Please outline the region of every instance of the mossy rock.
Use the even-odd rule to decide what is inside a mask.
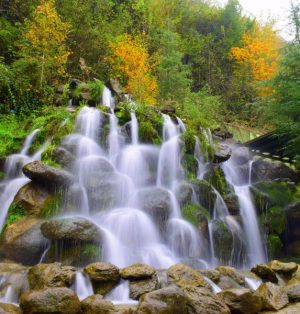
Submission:
[[[265,212],[261,214],[259,218],[261,225],[263,225],[265,229],[269,234],[271,233],[279,235],[283,234],[286,230],[287,226],[287,217],[286,213],[284,209],[278,206],[273,206],[275,207],[268,208]]]
[[[222,197],[231,193],[232,191],[231,187],[228,184],[225,178],[225,175],[223,171],[220,167],[215,165],[205,174],[204,179],[210,183],[221,195]]]
[[[192,183],[193,187],[199,203],[200,205],[209,210],[209,212],[213,212],[214,206],[216,199],[216,195],[211,185],[208,181],[204,180],[193,180]]]
[[[140,141],[147,143],[158,144],[156,145],[161,144],[161,140],[162,141],[159,133],[152,123],[150,122],[152,121],[140,121],[139,124],[139,137]]]
[[[273,258],[277,258],[283,255],[283,244],[281,238],[276,234],[269,234],[267,237],[268,252],[270,257],[273,259]]]

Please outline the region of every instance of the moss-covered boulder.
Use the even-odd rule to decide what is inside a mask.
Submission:
[[[40,161],[35,161],[25,165],[23,168],[23,173],[31,180],[48,188],[53,188],[57,187],[66,186],[73,182],[74,178],[72,174],[64,170],[59,169],[45,165]]]
[[[2,237],[1,244],[1,250],[0,248],[1,255],[8,259],[27,265],[33,265],[39,262],[39,260],[49,241],[42,235],[40,228],[43,221],[35,218],[24,218],[13,223],[7,227]]]
[[[28,273],[28,277],[29,285],[31,290],[37,290],[46,288],[59,287],[70,287],[73,283],[75,279],[76,268],[69,266],[64,266],[59,263],[53,263],[51,264],[38,264],[30,268]]]
[[[58,314],[76,314],[80,313],[81,305],[79,300],[75,293],[71,289],[65,288],[47,288],[40,290],[34,290],[23,293],[20,298],[20,307],[23,313],[30,314],[51,314],[49,313]]]
[[[245,280],[243,276],[233,267],[227,266],[220,266],[216,268],[216,269],[220,274],[224,276],[228,276],[230,277],[240,285],[244,285],[245,284]]]
[[[184,294],[186,298],[188,309],[188,314],[206,313],[207,314],[230,314],[230,310],[225,303],[224,303],[213,294],[210,290],[193,286],[187,286],[183,288]]]
[[[261,308],[268,310],[279,310],[286,306],[289,302],[288,296],[284,290],[280,287],[270,282],[266,282],[268,283],[264,283],[259,287],[257,291],[260,295],[262,299],[263,307]]]
[[[114,305],[111,301],[107,300],[104,299],[101,295],[97,294],[93,295],[92,295],[81,301],[81,314],[115,314],[116,310]]]
[[[79,217],[73,217],[71,218],[56,218],[45,222],[41,225],[41,229],[42,233],[47,239],[54,240],[58,240],[63,241],[63,240],[79,242],[84,242],[101,243],[101,230],[94,224],[89,220]]]
[[[159,288],[159,284],[158,280],[157,275],[153,274],[150,278],[130,280],[129,286],[130,294],[130,298],[138,300],[143,294],[148,293],[158,289]]]
[[[159,313],[170,314],[188,314],[188,311],[186,298],[182,290],[175,286],[171,286],[169,287],[163,288],[146,294],[142,296],[136,312],[138,314],[155,314]]]
[[[92,282],[94,289],[95,293],[101,294],[104,295],[106,294],[114,288],[118,283],[120,279],[121,278],[119,268],[114,265],[110,263],[98,262],[96,263],[90,264],[85,267],[84,270],[88,275]]]
[[[216,195],[211,185],[208,181],[204,180],[195,180],[192,182],[194,190],[198,200],[199,204],[210,211],[212,211],[213,210],[216,198]]]
[[[220,300],[228,306],[233,313],[248,314],[254,314],[259,313],[262,308],[262,300],[260,295],[256,292],[249,289],[244,288],[242,289],[232,289],[224,290],[218,293],[217,296]]]
[[[210,289],[210,286],[199,272],[192,268],[184,264],[176,264],[172,266],[167,270],[168,279],[170,282],[175,284],[180,287],[184,287],[188,285],[190,286],[203,287]]]
[[[292,280],[288,282],[288,283],[284,288],[284,290],[287,294],[290,302],[300,302],[300,280]]]
[[[298,266],[296,263],[292,262],[284,263],[286,262],[281,262],[277,260],[274,260],[269,263],[270,268],[274,271],[281,274],[288,276],[290,276],[297,271],[298,267]]]
[[[133,280],[150,278],[154,275],[156,274],[156,270],[153,267],[146,264],[138,263],[139,264],[135,264],[122,269],[121,268],[120,274],[123,279]]]
[[[18,206],[22,206],[26,212],[26,215],[41,216],[43,215],[43,211],[48,205],[51,201],[53,197],[53,193],[50,192],[42,186],[33,182],[29,182],[28,184],[21,188],[15,197],[14,204]]]
[[[176,188],[176,195],[178,202],[181,207],[185,206],[187,204],[192,202],[193,193],[193,189],[192,185],[185,182],[183,182],[179,184],[178,185]]]
[[[263,264],[257,264],[257,265],[251,268],[251,272],[252,272],[265,281],[269,281],[273,283],[277,283],[278,281],[278,279],[275,272],[267,265]]]

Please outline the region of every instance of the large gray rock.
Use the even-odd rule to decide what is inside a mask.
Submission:
[[[275,161],[269,161],[262,159],[258,159],[253,162],[252,167],[252,180],[253,182],[262,181],[272,181],[276,179],[288,179],[293,182],[299,182],[300,180],[300,176],[289,167],[287,166],[283,163]]]
[[[232,289],[224,290],[218,293],[217,296],[220,300],[228,306],[233,313],[248,314],[255,314],[259,312],[262,308],[262,299],[258,293],[249,289],[244,288],[242,289]]]
[[[210,291],[208,289],[191,286],[185,286],[183,290],[187,300],[188,314],[196,314],[200,313],[211,314],[230,314],[230,311],[226,304],[220,300]]]
[[[19,220],[12,224],[7,227],[2,238],[1,247],[0,251],[3,256],[8,259],[27,265],[33,265],[39,262],[39,260],[46,247],[47,247],[48,241],[42,234],[40,228],[42,223],[43,222],[35,218],[24,218],[26,219]]]
[[[28,277],[29,285],[31,290],[37,290],[46,288],[57,287],[70,287],[73,283],[75,279],[76,268],[69,266],[63,266],[59,263],[53,263],[51,264],[38,264],[30,268],[28,273]]]
[[[110,301],[109,300],[105,300],[101,295],[92,295],[84,299],[81,303],[81,314],[114,314],[116,313],[114,304]]]
[[[192,202],[193,190],[191,184],[185,183],[181,183],[177,186],[176,191],[176,193],[177,199],[181,207],[185,206],[187,204]]]
[[[240,285],[244,285],[245,284],[245,280],[243,276],[233,267],[227,266],[220,266],[216,268],[216,269],[220,274],[224,276],[228,276],[230,277],[236,282]]]
[[[289,302],[288,296],[284,290],[278,286],[270,282],[266,282],[268,283],[263,283],[258,289],[257,291],[260,295],[262,299],[263,305],[263,309],[270,310],[279,310],[287,305]]]
[[[82,242],[86,242],[101,243],[101,232],[99,228],[90,221],[84,218],[78,217],[73,217],[71,218],[58,218],[47,221],[42,224],[41,227],[42,234],[47,238],[51,240],[69,240]]]
[[[187,303],[186,298],[182,290],[175,286],[168,286],[170,287],[163,288],[146,294],[142,296],[136,312],[136,314],[188,314]]]
[[[171,200],[170,193],[165,189],[157,187],[152,188],[146,188],[139,191],[137,196],[143,210],[151,216],[158,225],[162,228],[170,216],[171,212]]]
[[[62,147],[58,147],[54,149],[54,158],[56,162],[64,167],[70,168],[75,159],[74,155],[72,154],[66,149]]]
[[[300,312],[300,302],[299,302],[295,304],[290,304],[286,307],[278,311],[266,311],[260,313],[262,314],[299,314]]]
[[[227,161],[231,156],[232,152],[231,148],[227,145],[226,144],[222,144],[220,143],[215,147],[215,151],[213,159],[213,163],[221,163]]]
[[[73,175],[67,171],[48,166],[44,164],[40,161],[35,161],[25,165],[23,168],[23,173],[34,182],[39,183],[47,187],[52,187],[50,188],[57,187],[66,186],[70,184],[74,179]]]
[[[25,314],[52,314],[76,314],[80,313],[81,307],[80,302],[78,298],[74,292],[70,289],[66,288],[47,288],[42,290],[34,290],[23,293],[20,298],[20,307]]]

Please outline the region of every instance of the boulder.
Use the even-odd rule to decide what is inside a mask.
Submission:
[[[118,80],[114,79],[110,79],[109,82],[110,87],[111,89],[116,95],[119,101],[124,101],[126,99],[125,94]]]
[[[16,263],[10,262],[3,262],[1,263],[0,264],[0,273],[1,275],[5,273],[19,272],[27,269],[26,268],[24,265]]]
[[[81,313],[84,314],[114,314],[116,313],[114,304],[110,301],[109,300],[105,300],[102,296],[98,294],[95,295],[92,295],[88,297],[81,302]]]
[[[227,206],[228,210],[232,216],[233,215],[236,216],[240,214],[240,207],[238,198],[235,194],[231,193],[232,194],[228,194],[223,197],[224,201]]]
[[[298,269],[298,265],[295,263],[294,262],[284,263],[277,260],[274,260],[269,263],[270,268],[274,271],[281,274],[288,276],[290,276]]]
[[[238,165],[243,165],[249,162],[250,158],[251,158],[249,150],[247,147],[235,147],[235,148],[233,151],[232,158],[235,164]]]
[[[180,287],[183,287],[189,285],[189,286],[204,287],[210,289],[210,286],[199,272],[188,266],[184,264],[176,264],[172,266],[167,270],[167,273],[169,281],[175,284]]]
[[[146,264],[138,263],[139,264],[135,264],[122,269],[120,272],[122,278],[125,279],[133,280],[140,279],[151,278],[156,272],[155,268]]]
[[[71,166],[71,165],[75,159],[74,155],[72,154],[66,149],[62,147],[56,147],[54,150],[54,152],[53,156],[55,161],[59,164],[64,167],[70,168]]]
[[[130,280],[129,286],[130,292],[130,296],[133,300],[134,299],[138,300],[143,294],[151,292],[158,289],[159,288],[159,284],[158,279],[156,275],[153,275],[152,277],[144,279],[134,280]]]
[[[171,199],[169,191],[165,189],[157,187],[152,188],[146,188],[139,191],[137,197],[142,209],[151,216],[158,226],[162,229],[164,225],[170,216],[171,212]]]
[[[260,295],[262,299],[263,307],[263,309],[272,310],[279,310],[287,305],[289,302],[288,296],[284,290],[278,286],[270,282],[266,282],[268,283],[263,283],[257,290],[257,291]]]
[[[37,290],[46,288],[59,287],[70,287],[73,283],[75,278],[76,268],[69,266],[63,266],[59,263],[53,263],[51,264],[38,264],[30,268],[28,273],[28,277],[29,285],[31,290]]]
[[[220,278],[221,276],[219,271],[217,270],[203,269],[205,270],[199,270],[200,274],[208,278],[213,281],[213,282],[217,284],[220,280]]]
[[[74,179],[73,175],[67,171],[48,166],[44,164],[40,161],[35,161],[27,164],[23,167],[23,173],[30,179],[34,182],[36,182],[46,187],[53,188],[57,187],[66,186],[70,184]]]
[[[47,238],[51,240],[69,240],[77,242],[90,242],[97,243],[101,242],[101,232],[99,228],[89,220],[79,217],[73,217],[71,218],[58,218],[52,219],[43,223],[41,227],[42,234]]]
[[[22,294],[20,298],[20,307],[23,313],[30,314],[51,314],[49,313],[58,314],[78,314],[81,309],[80,301],[76,295],[71,289],[65,288],[45,288],[47,289],[29,291]]]
[[[230,311],[226,304],[219,300],[212,292],[207,289],[193,286],[187,286],[183,288],[183,290],[186,297],[188,310],[188,314],[196,314],[200,313],[211,314],[230,314]]]
[[[187,183],[181,183],[177,186],[176,190],[176,194],[178,202],[181,208],[187,204],[192,202],[193,189],[191,185]]]
[[[84,268],[85,271],[88,275],[92,282],[94,287],[94,291],[99,294],[105,294],[112,290],[118,283],[120,279],[120,273],[118,268],[114,265],[110,263],[98,262],[96,263],[90,264]]]
[[[270,161],[263,159],[258,159],[253,162],[252,167],[252,182],[263,181],[273,181],[277,179],[289,179],[289,181],[295,182],[299,182],[300,180],[300,176],[289,167],[284,164],[284,163],[277,161]]]
[[[226,129],[218,128],[214,130],[212,131],[214,132],[212,132],[214,136],[222,140],[230,139],[233,138],[233,134]]]
[[[53,194],[43,187],[33,182],[30,182],[20,189],[14,199],[14,204],[18,205],[25,209],[28,215],[39,216],[41,215],[43,210],[47,205],[48,202],[52,200]]]
[[[170,287],[163,288],[146,294],[142,296],[136,312],[136,314],[188,314],[187,303],[186,298],[182,290],[175,286],[168,286]]]
[[[0,303],[0,314],[21,314],[21,311],[19,307],[15,305],[11,304]]]
[[[262,314],[299,314],[300,312],[300,302],[299,302],[295,304],[290,304],[286,307],[278,311],[266,311],[260,313]]]
[[[115,307],[115,313],[113,314],[136,314],[136,312],[138,305],[136,304],[116,304]]]
[[[250,270],[252,272],[265,281],[269,281],[275,283],[279,282],[278,281],[278,279],[275,273],[268,265],[262,264],[258,264]]]
[[[232,277],[226,276],[221,276],[219,282],[218,281],[218,285],[222,290],[231,289],[239,289],[243,288],[243,286],[239,284],[234,280],[233,281]]]
[[[284,290],[287,294],[289,298],[290,302],[300,302],[300,279],[299,277],[295,277],[291,279],[284,288]]]
[[[33,265],[39,262],[39,260],[46,247],[47,247],[48,241],[42,234],[40,228],[42,221],[35,218],[26,218],[17,221],[7,227],[2,238],[1,253],[5,258],[27,265]]]
[[[244,285],[245,284],[245,280],[243,276],[240,274],[238,272],[235,268],[228,266],[220,266],[215,269],[220,273],[220,274],[224,276],[228,276],[230,277],[236,282],[240,285]]]
[[[232,289],[224,290],[218,293],[217,296],[220,300],[228,306],[233,313],[248,314],[254,314],[259,312],[262,308],[262,299],[258,293],[249,289],[244,288],[242,289]]]
[[[219,145],[215,147],[215,151],[213,159],[213,163],[221,163],[226,161],[231,157],[232,151],[230,147],[228,145],[224,144],[217,144]]]

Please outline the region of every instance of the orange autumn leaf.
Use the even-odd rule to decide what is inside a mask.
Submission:
[[[255,84],[270,79],[276,74],[278,62],[280,58],[279,52],[280,44],[280,39],[269,24],[262,27],[256,26],[253,32],[248,32],[243,35],[242,40],[241,47],[233,47],[229,54],[229,58],[236,61],[239,64],[248,68],[252,76],[253,82]],[[258,94],[264,95],[270,92],[264,88],[258,88]]]
[[[110,60],[117,77],[125,79],[127,83],[125,87],[126,91],[132,95],[136,100],[146,104],[154,104],[157,93],[157,83],[154,77],[151,76],[151,68],[149,64],[149,54],[143,44],[136,41],[129,35],[125,35],[118,38],[117,42],[110,44],[113,52],[113,56]]]

